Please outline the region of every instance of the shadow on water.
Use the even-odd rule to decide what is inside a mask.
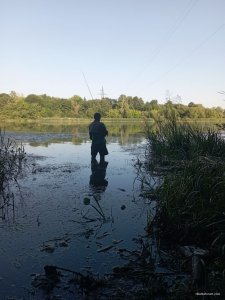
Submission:
[[[99,202],[101,199],[101,195],[106,189],[108,185],[108,180],[105,179],[106,175],[106,171],[108,164],[108,162],[104,161],[103,162],[99,162],[95,160],[91,162],[91,172],[89,184],[90,186],[90,190],[92,191],[93,195],[93,203],[95,204],[90,204],[93,209],[99,214],[103,222],[109,221],[111,219],[107,219],[103,210],[102,207]]]
[[[106,175],[106,171],[108,164],[109,163],[105,161],[103,162],[99,162],[98,164],[97,160],[91,163],[91,170],[92,174],[90,176],[90,186],[93,190],[93,192],[101,192],[105,191],[108,184],[108,181],[105,179]]]

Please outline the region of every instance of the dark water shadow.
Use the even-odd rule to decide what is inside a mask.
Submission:
[[[91,189],[94,193],[100,193],[105,191],[108,185],[108,180],[105,179],[106,175],[107,165],[108,167],[108,162],[104,161],[105,162],[97,162],[97,160],[91,163],[91,169],[90,182],[89,182]]]

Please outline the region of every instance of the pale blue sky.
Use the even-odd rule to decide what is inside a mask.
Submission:
[[[141,97],[146,101],[157,99],[163,104],[167,95],[173,97],[180,94],[182,103],[186,104],[192,101],[208,106],[220,106],[225,108],[225,97],[217,92],[225,90],[225,0],[0,0],[0,35],[1,39],[0,54],[0,92],[9,92],[13,90],[24,95],[32,93],[69,98],[75,93],[90,100],[90,95],[82,74],[84,73],[94,98],[99,98],[102,85],[108,97],[117,98],[121,94]]]

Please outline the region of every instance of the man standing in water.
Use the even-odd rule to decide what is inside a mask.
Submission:
[[[105,138],[108,134],[108,132],[104,124],[105,123],[100,122],[101,118],[101,114],[96,112],[94,115],[94,120],[89,126],[89,134],[91,141],[92,139],[91,152],[92,162],[96,162],[96,157],[99,152],[100,156],[100,162],[104,162],[105,160],[104,156],[108,154],[108,151],[106,147],[106,142]]]

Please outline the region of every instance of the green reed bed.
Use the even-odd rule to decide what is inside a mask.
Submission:
[[[171,117],[172,118],[162,121],[156,121],[153,127],[146,125],[146,132],[148,144],[148,149],[149,153],[153,159],[169,161],[189,160],[201,155],[202,156],[213,156],[221,158],[224,154],[225,148],[225,142],[218,131],[213,128],[209,128],[205,129],[196,124],[185,123],[181,123],[177,122],[175,118]]]
[[[149,185],[147,188],[150,196],[154,195],[158,202],[158,211],[155,220],[160,231],[160,235],[171,244],[192,245],[198,246],[209,249],[213,258],[209,264],[211,269],[210,276],[218,276],[220,288],[221,286],[221,280],[225,284],[225,211],[225,140],[221,134],[214,128],[201,128],[195,125],[176,122],[176,118],[172,117],[164,121],[156,122],[155,127],[146,126],[147,147],[144,168],[144,173],[149,175],[152,178],[158,175],[160,179],[157,185],[152,186],[151,182],[155,183],[155,181],[148,180]]]
[[[11,207],[14,214],[14,195],[11,191],[11,185],[15,182],[17,185],[17,180],[22,171],[24,163],[26,160],[26,156],[23,145],[18,146],[16,142],[11,139],[5,137],[5,133],[0,130],[0,218],[4,220],[8,212],[8,208]]]

